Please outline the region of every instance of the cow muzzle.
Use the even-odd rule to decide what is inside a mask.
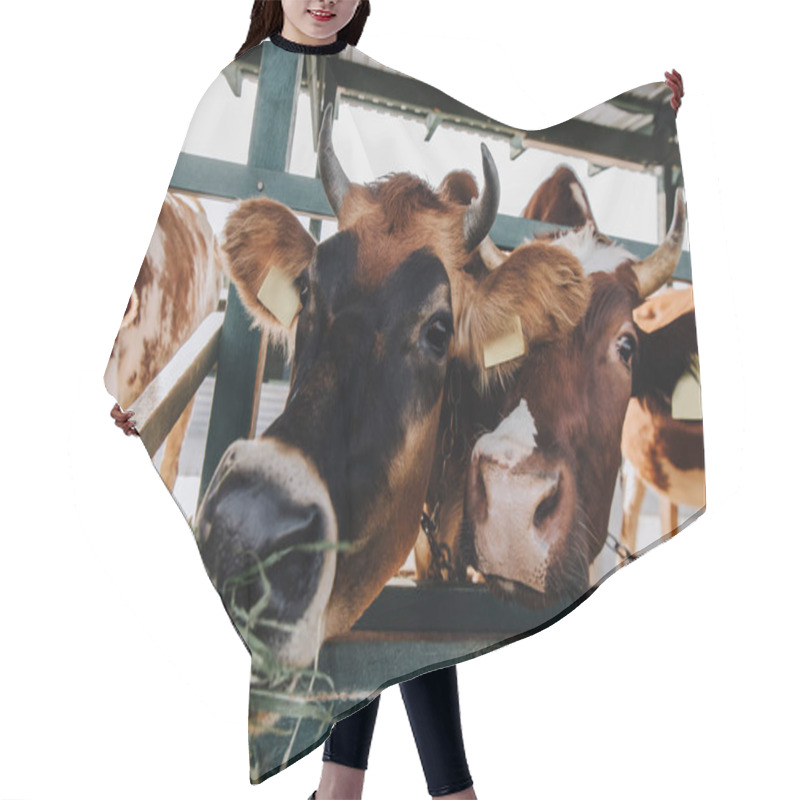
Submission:
[[[513,430],[508,426],[484,435],[477,441],[472,454],[467,485],[465,510],[469,527],[472,531],[477,567],[489,581],[490,576],[518,583],[546,595],[550,588],[548,577],[560,559],[567,544],[574,515],[575,490],[572,472],[562,459],[550,457],[537,450],[532,435],[520,439],[521,427],[518,423]]]
[[[333,546],[337,539],[336,519],[327,489],[314,466],[301,451],[277,440],[266,438],[252,441],[238,440],[227,449],[211,480],[197,515],[196,533],[203,562],[232,620],[249,646],[253,636],[269,647],[279,662],[303,667],[312,661],[324,638],[324,615],[334,579],[336,558]]]

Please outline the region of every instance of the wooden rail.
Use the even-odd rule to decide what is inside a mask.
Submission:
[[[218,311],[210,314],[182,346],[130,407],[137,422],[137,429],[150,457],[154,456],[203,380],[209,373],[217,360],[220,333],[225,313]]]

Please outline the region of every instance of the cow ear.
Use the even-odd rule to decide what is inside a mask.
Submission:
[[[278,286],[285,296],[287,289],[291,292],[292,283],[308,265],[313,257],[316,241],[303,227],[293,212],[282,204],[267,198],[252,198],[243,202],[228,216],[223,233],[222,248],[225,254],[226,268],[241,297],[243,303],[256,322],[275,338],[285,338],[296,317],[279,320],[262,300],[266,297],[261,287]],[[277,270],[281,279],[265,283],[272,270]],[[276,272],[271,277],[275,280]]]
[[[518,368],[532,345],[561,338],[576,326],[586,311],[590,296],[590,285],[577,258],[567,250],[543,242],[535,241],[516,248],[501,265],[492,271],[481,281],[460,317],[456,338],[456,354],[476,368],[484,391],[495,382],[505,383]],[[485,363],[484,350],[487,344],[496,342],[519,326],[525,353],[488,367]]]

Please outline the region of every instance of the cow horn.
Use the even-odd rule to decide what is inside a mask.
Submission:
[[[686,209],[683,188],[679,186],[676,190],[672,223],[666,236],[658,248],[645,259],[634,264],[633,269],[639,283],[639,296],[643,300],[663,285],[673,274],[681,256],[686,220]]]
[[[332,140],[332,128],[333,106],[330,102],[324,110],[320,130],[318,144],[318,162],[320,175],[325,194],[337,218],[344,199],[350,188],[351,184],[340,163],[334,151]]]
[[[495,220],[499,205],[499,179],[495,163],[486,144],[481,142],[484,179],[484,186],[483,191],[479,197],[472,200],[463,217],[463,233],[466,252],[472,252],[488,234]]]
[[[504,263],[507,258],[507,254],[503,251],[487,236],[482,241],[479,246],[479,253],[482,261],[488,270],[492,271]]]

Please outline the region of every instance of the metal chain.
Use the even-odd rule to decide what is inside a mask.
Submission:
[[[447,544],[436,539],[439,526],[447,464],[454,452],[457,444],[464,444],[459,440],[464,436],[458,432],[459,408],[461,397],[460,375],[458,369],[451,363],[448,385],[449,421],[442,437],[442,463],[436,493],[436,498],[430,517],[423,509],[421,517],[421,525],[427,537],[433,560],[433,564],[428,573],[429,577],[438,573],[445,581],[456,576],[456,569],[454,565],[451,550]]]
[[[624,561],[631,560],[635,560],[638,556],[630,551],[629,549],[613,536],[610,531],[607,531],[607,537],[604,544],[612,550]],[[618,482],[621,490],[624,492],[624,479],[622,457],[620,455],[620,465],[618,471]]]
[[[638,557],[634,554],[632,554],[630,550],[613,536],[609,531],[606,538],[605,545],[615,552],[618,556],[624,560],[634,560]]]

